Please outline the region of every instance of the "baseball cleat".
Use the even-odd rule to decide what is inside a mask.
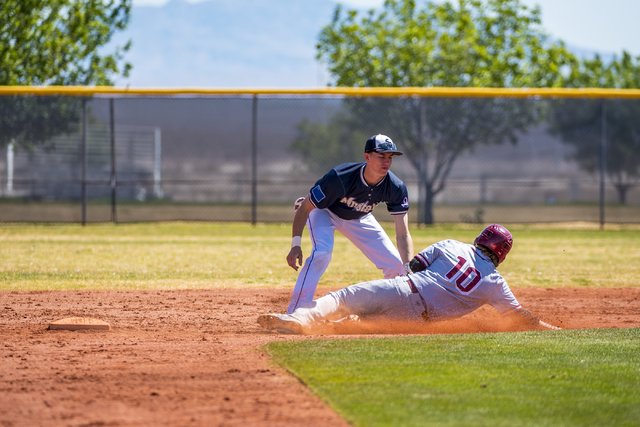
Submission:
[[[304,334],[304,329],[302,324],[297,320],[291,316],[286,314],[265,314],[259,316],[257,322],[263,327],[267,329],[275,329],[278,333],[287,334]]]

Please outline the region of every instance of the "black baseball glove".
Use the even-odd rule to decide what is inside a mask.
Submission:
[[[425,270],[427,267],[418,257],[414,257],[409,263],[409,267],[413,273],[414,273]]]

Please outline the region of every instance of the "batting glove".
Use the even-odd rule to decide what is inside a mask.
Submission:
[[[410,267],[410,263],[408,262],[404,264],[404,268],[407,275],[412,273],[412,271]]]

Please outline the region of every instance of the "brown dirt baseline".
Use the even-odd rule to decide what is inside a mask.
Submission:
[[[349,425],[295,378],[271,362],[260,346],[271,341],[361,337],[378,331],[362,328],[357,335],[293,336],[275,334],[261,329],[255,320],[259,314],[285,311],[291,289],[238,289],[123,291],[29,291],[0,292],[0,426],[236,426],[345,426]],[[514,293],[524,307],[547,322],[567,329],[640,327],[640,288],[513,288]],[[493,332],[509,330],[489,306],[464,318],[419,331],[382,331],[388,333],[431,333]],[[47,330],[49,322],[68,317],[87,317],[99,319],[112,325],[110,331],[86,330]],[[321,295],[330,290],[321,288]]]

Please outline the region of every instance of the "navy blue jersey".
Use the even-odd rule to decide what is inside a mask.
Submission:
[[[309,199],[316,208],[323,209],[328,209],[342,219],[348,220],[360,218],[371,212],[381,202],[386,203],[387,209],[392,215],[403,214],[409,210],[408,194],[405,184],[390,171],[378,184],[371,186],[365,181],[364,174],[365,162],[349,163],[342,164],[329,171],[325,176],[318,180],[311,190]]]

